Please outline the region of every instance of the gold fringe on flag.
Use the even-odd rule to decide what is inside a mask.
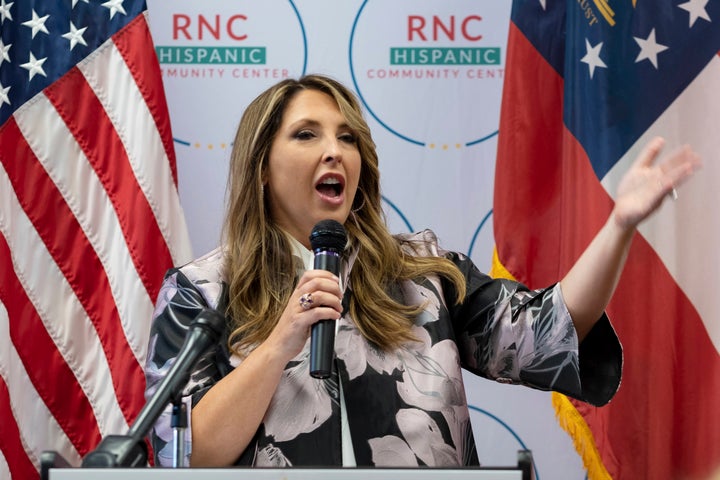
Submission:
[[[588,475],[588,480],[612,480],[603,463],[596,446],[592,432],[582,416],[566,396],[553,391],[552,396],[552,402],[559,425],[566,431],[571,438],[575,448],[582,460]],[[502,278],[516,280],[500,261],[497,252],[497,248],[494,248],[491,269],[489,275],[494,278]]]
[[[502,278],[511,280],[515,281],[516,280],[508,270],[504,266],[499,259],[497,251],[497,247],[493,247],[493,253],[491,269],[489,275],[494,278]]]
[[[556,392],[552,392],[552,403],[556,413],[556,417],[560,426],[568,433],[572,440],[575,448],[577,452],[580,456],[587,471],[589,480],[612,480],[603,463],[596,446],[592,432],[582,416],[566,396]]]

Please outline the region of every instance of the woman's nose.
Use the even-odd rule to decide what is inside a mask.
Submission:
[[[324,152],[323,157],[323,162],[336,162],[340,163],[342,160],[342,153],[339,140],[335,138],[329,138],[326,143]]]

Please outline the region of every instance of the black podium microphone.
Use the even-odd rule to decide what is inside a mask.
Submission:
[[[94,451],[90,452],[83,460],[82,467],[89,468],[144,467],[147,460],[147,449],[143,440],[168,404],[178,397],[187,383],[193,368],[202,355],[218,342],[225,328],[225,317],[215,310],[203,309],[190,324],[182,346],[173,364],[152,397],[141,410],[126,435],[110,435],[105,437]]]
[[[345,229],[340,223],[334,220],[324,220],[317,223],[313,229],[309,238],[314,254],[314,269],[326,270],[339,277],[341,257],[347,241]],[[311,327],[310,364],[310,373],[312,377],[321,379],[330,377],[334,353],[334,345],[336,320],[320,320]]]
[[[225,329],[225,318],[222,314],[215,310],[205,308],[193,319],[189,326],[182,346],[173,364],[159,385],[153,396],[138,415],[129,432],[130,435],[145,436],[164,409],[166,405],[179,395],[189,380],[191,372],[200,357],[219,341]]]

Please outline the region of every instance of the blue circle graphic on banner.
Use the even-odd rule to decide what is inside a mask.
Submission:
[[[497,416],[486,410],[473,405],[467,405],[471,412],[477,412],[483,415],[486,420],[489,419],[497,426],[499,425],[505,433],[509,433],[519,447],[524,450],[529,450],[529,448],[517,433],[504,421]],[[540,480],[540,477],[536,462],[533,461],[534,476],[535,480]]]
[[[507,21],[507,5],[493,0],[457,0],[417,2],[384,2],[364,0],[355,17],[350,35],[348,52],[351,77],[356,91],[366,110],[383,128],[403,140],[419,146],[468,147],[497,136],[504,69],[504,49],[507,31],[496,27],[498,23]]]
[[[231,147],[238,114],[260,91],[285,78],[302,76],[306,73],[308,58],[307,36],[303,20],[293,0],[268,0],[261,3],[246,2],[240,7],[229,2],[213,3],[198,3],[180,8],[172,3],[158,5],[155,17],[167,20],[155,23],[153,37],[169,102],[174,108],[171,115],[185,120],[174,124],[174,130],[191,127],[192,133],[178,131],[173,139],[176,144],[220,152]],[[223,108],[207,108],[208,105],[222,105]],[[179,99],[170,98],[176,94]]]

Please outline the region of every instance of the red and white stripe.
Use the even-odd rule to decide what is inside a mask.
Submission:
[[[667,139],[666,152],[686,142],[702,155],[705,167],[679,189],[678,201],[668,200],[652,218],[642,224],[634,240],[619,285],[607,310],[624,347],[624,371],[620,390],[609,405],[599,408],[573,401],[591,430],[604,467],[617,480],[643,478],[708,478],[720,469],[720,353],[719,297],[715,292],[715,274],[720,266],[720,219],[712,209],[720,199],[720,165],[716,160],[720,145],[717,127],[720,123],[720,60],[717,55],[611,170],[599,183],[582,146],[563,124],[563,79],[512,24],[507,51],[515,59],[506,68],[495,193],[495,234],[500,262],[516,277],[532,287],[546,285],[565,273],[609,216],[618,182],[640,149],[652,136],[661,135]],[[526,182],[519,172],[533,172]]]
[[[720,144],[718,129],[720,122],[720,56],[716,56],[666,111],[655,122],[604,178],[602,184],[611,195],[615,192],[620,177],[645,143],[658,134],[666,139],[665,153],[683,144],[689,144],[698,152],[704,161],[702,170],[690,180],[689,184],[680,188],[678,201],[665,203],[657,214],[641,225],[639,230],[668,270],[672,278],[687,296],[701,319],[717,351],[720,352],[720,324],[716,321],[720,316],[720,303],[715,295],[708,295],[708,287],[715,284],[720,266],[720,215],[713,214],[710,206],[720,204],[720,162],[716,161]]]
[[[177,192],[177,179],[170,126],[159,72],[145,16],[141,15],[55,83],[22,106],[0,129],[0,347],[0,477],[33,478],[42,450],[56,450],[75,465],[107,434],[125,433],[144,403],[144,379],[142,371],[154,301],[166,269],[191,259],[187,230]]]
[[[608,469],[615,479],[636,478],[640,474],[655,478],[706,478],[720,471],[720,411],[717,407],[720,395],[720,302],[715,291],[716,273],[720,267],[720,217],[712,212],[720,200],[720,164],[716,161],[720,143],[717,131],[720,120],[720,59],[716,56],[648,130],[601,182],[609,193],[614,193],[620,176],[644,142],[657,135],[665,136],[667,152],[684,143],[690,144],[704,158],[703,167],[689,182],[678,189],[679,195],[676,201],[666,201],[658,213],[641,226],[616,296],[609,310],[611,315],[624,320],[618,326],[626,351],[625,380],[609,414],[614,419],[606,430],[594,425],[609,441],[600,449]],[[641,447],[646,455],[633,455],[631,464],[627,451],[628,443]],[[623,429],[643,433],[637,438],[622,433]]]

